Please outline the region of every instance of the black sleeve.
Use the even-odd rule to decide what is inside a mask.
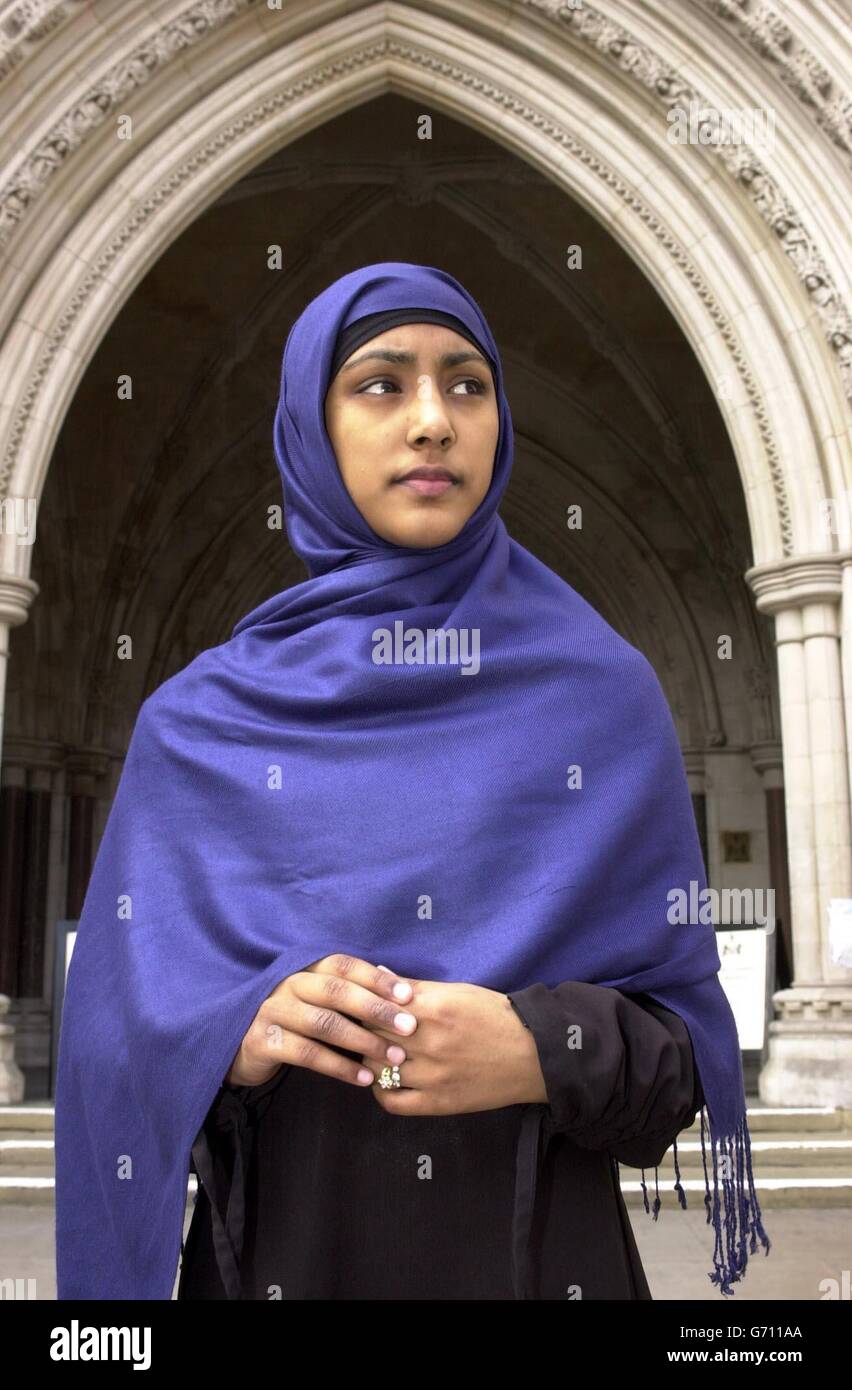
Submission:
[[[683,1019],[645,994],[627,994],[614,988],[569,980],[552,988],[538,983],[507,996],[535,1040],[547,1092],[549,1124],[581,1147],[604,1150],[630,1167],[653,1167],[659,1163],[681,1130],[690,1124],[704,1101],[689,1034]]]
[[[285,1064],[267,1081],[255,1086],[221,1084],[204,1119],[199,1136],[203,1133],[211,1153],[216,1161],[217,1172],[221,1167],[226,1170],[225,1186],[229,1185],[233,1169],[234,1145],[236,1135],[255,1124],[267,1107],[273,1092],[289,1072],[290,1066]],[[241,1110],[245,1118],[243,1122],[235,1125],[235,1114]],[[200,1177],[193,1156],[190,1162],[190,1171]]]
[[[236,1297],[240,1279],[239,1262],[242,1250],[246,1176],[256,1126],[272,1099],[276,1089],[291,1069],[285,1064],[266,1082],[252,1087],[221,1084],[209,1108],[191,1148],[190,1172],[196,1174],[198,1189],[197,1197],[203,1195],[207,1200],[206,1214],[203,1206],[198,1213],[212,1224],[211,1240],[219,1270],[220,1287],[233,1284],[233,1289],[224,1296]],[[242,1191],[242,1200],[235,1199],[235,1189]],[[181,1254],[185,1258],[187,1248],[181,1240]],[[190,1232],[197,1230],[195,1219]]]

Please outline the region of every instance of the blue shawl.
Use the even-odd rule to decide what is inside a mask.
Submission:
[[[170,1299],[179,1260],[192,1145],[256,1011],[282,978],[337,950],[413,977],[475,983],[501,992],[573,979],[650,995],[686,1021],[704,1093],[713,1159],[713,1194],[704,1161],[707,1216],[716,1230],[711,1281],[730,1294],[759,1238],[769,1252],[753,1182],[740,1053],[732,1011],[717,977],[720,961],[711,923],[679,923],[671,895],[707,887],[677,732],[655,671],[576,591],[509,535],[497,510],[513,465],[513,431],[497,347],[477,303],[450,274],[428,266],[388,261],[346,273],[309,303],[287,336],[274,434],[289,539],[310,577],[268,599],[238,622],[229,640],[203,652],[143,700],[82,908],[64,1002],[55,1103],[58,1298]],[[338,334],[365,314],[418,307],[455,315],[491,357],[501,422],[490,490],[454,541],[431,549],[401,548],[374,534],[346,491],[324,423],[324,402]],[[437,629],[479,634],[478,670],[466,671],[450,645],[437,657]],[[380,628],[398,642],[389,665],[373,660]]]

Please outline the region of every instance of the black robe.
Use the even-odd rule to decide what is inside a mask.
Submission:
[[[261,1087],[220,1087],[191,1152],[199,1190],[183,1254],[178,1299],[626,1299],[651,1299],[619,1185],[618,1163],[653,1169],[704,1103],[688,1030],[680,1017],[647,996],[570,980],[553,988],[538,983],[507,995],[536,1042],[549,1101],[464,1114],[426,1117],[390,1115],[376,1101],[371,1091],[289,1064]],[[568,1047],[568,1028],[582,1025],[582,1049]]]

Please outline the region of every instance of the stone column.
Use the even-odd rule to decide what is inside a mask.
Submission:
[[[9,636],[11,628],[22,624],[26,619],[33,600],[39,592],[39,586],[33,581],[20,574],[0,572],[0,767],[2,760],[6,681],[9,652]],[[14,546],[7,545],[7,549],[14,559],[16,553]]]
[[[103,774],[105,758],[76,753],[68,758],[69,806],[68,867],[66,887],[65,916],[70,919],[79,919],[85,897],[93,861],[93,830],[97,785]]]
[[[711,870],[707,826],[707,812],[705,778],[705,764],[704,749],[688,747],[681,750],[696,823],[696,826],[704,860],[708,886],[711,882]]]
[[[25,768],[7,765],[3,770],[0,792],[0,990],[8,991],[10,996],[16,993],[19,973],[19,943],[17,926],[20,916],[23,891],[23,867],[25,854],[27,786]]]
[[[0,1105],[19,1105],[24,1098],[25,1088],[25,1076],[15,1061],[14,1048],[14,1027],[7,1019],[10,1002],[9,996],[0,994]]]
[[[759,1095],[766,1104],[852,1107],[852,970],[832,963],[829,950],[828,905],[831,898],[852,898],[852,836],[846,708],[852,696],[841,653],[842,569],[852,556],[833,553],[795,558],[751,568],[745,575],[755,594],[758,610],[774,615],[780,693],[793,955],[793,984],[772,997],[778,1016],[770,1026],[769,1057],[760,1078]]]
[[[61,827],[53,792],[56,770],[66,751],[61,744],[8,735],[5,742],[0,793],[3,814],[0,818],[0,954],[3,960],[0,987],[10,999],[5,1019],[16,1061],[26,1079],[26,1099],[40,1097],[50,1064],[52,975],[52,924],[57,914],[51,912],[51,844]],[[64,884],[64,861],[59,867]]]
[[[789,853],[784,796],[783,765],[783,749],[780,740],[758,742],[749,748],[752,764],[762,780],[764,791],[768,846],[769,883],[774,892],[775,916],[780,925],[776,951],[786,959],[792,977],[793,945],[791,924],[789,874],[788,869]],[[776,973],[781,962],[776,957]]]

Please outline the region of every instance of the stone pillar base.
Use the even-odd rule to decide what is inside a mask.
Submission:
[[[773,1002],[779,1017],[769,1025],[769,1057],[759,1077],[759,1095],[762,1103],[773,1106],[823,1106],[852,1110],[852,985],[838,983],[815,986],[796,986],[773,995]]]
[[[14,1025],[4,1020],[11,1002],[8,996],[0,994],[0,1104],[18,1104],[24,1099],[25,1081],[23,1073],[15,1060],[14,1051]]]

